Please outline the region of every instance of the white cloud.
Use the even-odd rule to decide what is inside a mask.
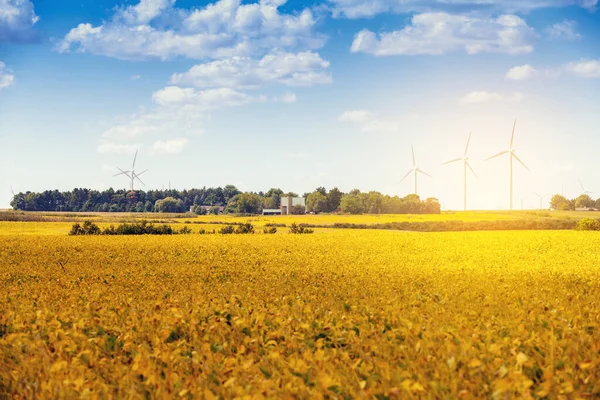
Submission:
[[[62,52],[75,51],[88,52],[123,59],[142,59],[151,58],[168,59],[179,56],[194,59],[217,58],[262,54],[271,49],[319,48],[323,45],[324,37],[314,32],[315,20],[311,11],[307,8],[296,14],[287,14],[279,12],[278,8],[285,1],[262,1],[258,3],[242,4],[240,0],[219,0],[202,8],[188,10],[174,7],[172,0],[143,0],[136,5],[117,9],[111,20],[95,27],[89,23],[83,23],[70,31],[56,48]]]
[[[565,66],[566,71],[577,76],[587,78],[600,78],[600,59],[596,60],[587,60],[583,59],[576,62],[571,62]]]
[[[106,142],[99,145],[97,149],[99,153],[106,154],[104,153],[123,154],[134,154],[137,149],[139,148],[140,144],[126,144],[110,142]]]
[[[338,118],[339,121],[346,122],[358,125],[363,132],[393,132],[399,130],[399,122],[380,120],[371,112],[364,110],[352,110],[343,112]]]
[[[570,20],[566,20],[555,24],[546,28],[545,31],[550,38],[555,39],[565,39],[570,40],[581,39],[582,36],[576,32],[577,22]]]
[[[15,77],[10,70],[7,69],[5,64],[4,63],[0,61],[0,90],[1,90],[10,86],[14,84],[15,80]]]
[[[131,78],[131,80],[139,80],[141,77],[141,75],[135,74],[137,75],[132,75]]]
[[[474,13],[479,14],[502,13],[525,13],[542,8],[554,8],[572,6],[578,6],[593,11],[599,0],[471,0],[329,0],[332,5],[334,17],[360,18],[369,17],[382,13],[389,13],[406,14],[438,11],[458,13]]]
[[[33,27],[39,18],[35,15],[33,3],[28,0],[0,0],[0,43],[11,43],[26,42],[36,39],[36,34]]]
[[[317,53],[308,51],[297,53],[274,52],[266,55],[261,60],[255,60],[248,57],[237,57],[195,65],[187,72],[174,74],[171,78],[170,83],[203,87],[254,88],[270,83],[278,83],[290,86],[307,86],[331,82],[331,76],[328,70],[330,63],[321,58]]]
[[[188,143],[189,142],[187,138],[178,138],[170,140],[162,141],[157,141],[153,144],[151,149],[150,154],[156,155],[167,154],[180,154]]]
[[[281,96],[275,98],[274,100],[278,102],[287,103],[292,103],[296,102],[297,98],[295,94],[293,93],[287,92]]]
[[[526,65],[518,66],[514,67],[509,70],[506,75],[505,78],[509,80],[526,80],[535,77],[539,75],[539,71],[529,64],[524,64]]]
[[[182,88],[174,86],[169,86],[155,92],[152,97],[155,107],[150,110],[146,110],[129,117],[127,122],[113,126],[103,132],[102,137],[103,142],[98,149],[99,152],[110,152],[125,151],[130,148],[132,142],[140,143],[149,140],[161,142],[162,147],[153,150],[153,154],[165,154],[165,144],[170,142],[169,137],[175,135],[188,137],[197,136],[203,133],[202,125],[203,120],[210,118],[210,112],[219,109],[244,105],[249,103],[266,101],[265,96],[253,96],[227,88],[209,89],[201,91],[191,88]],[[121,145],[125,147],[116,146]]]
[[[459,99],[459,104],[477,104],[493,102],[520,102],[524,100],[524,96],[522,93],[518,92],[511,94],[503,94],[495,92],[481,91],[474,91],[469,93],[468,93]]]
[[[504,15],[497,18],[482,18],[442,13],[426,13],[413,16],[409,25],[398,31],[382,33],[379,36],[368,30],[363,30],[356,35],[352,44],[351,51],[373,54],[378,56],[391,55],[416,55],[420,54],[437,55],[464,50],[467,54],[490,53],[523,54],[533,51],[533,42],[536,36],[534,30],[520,17],[513,15]]]

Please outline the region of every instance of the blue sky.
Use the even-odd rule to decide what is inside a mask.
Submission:
[[[600,192],[600,176],[597,153],[600,148],[600,14],[596,11],[597,0],[500,1],[496,0],[334,0],[313,2],[267,0],[262,2],[166,0],[100,1],[60,1],[0,0],[0,208],[8,206],[11,185],[15,191],[55,189],[127,187],[127,178],[111,176],[128,165],[139,147],[138,168],[149,168],[144,180],[150,189],[170,184],[177,188],[234,184],[243,190],[266,190],[273,186],[302,193],[321,186],[405,195],[413,190],[411,179],[398,182],[412,166],[410,148],[413,143],[420,168],[434,176],[420,178],[419,195],[438,197],[444,209],[462,208],[462,171],[459,164],[441,166],[442,162],[461,156],[470,131],[473,135],[468,157],[479,178],[469,177],[469,208],[500,209],[508,207],[508,158],[484,159],[508,147],[513,121],[517,119],[515,149],[531,172],[515,164],[515,205],[534,209],[539,203],[533,192],[580,195],[582,180],[587,190]]]

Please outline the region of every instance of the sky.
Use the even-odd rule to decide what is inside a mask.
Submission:
[[[0,0],[0,208],[8,208],[12,190],[18,192],[85,187],[99,190],[129,187],[127,177],[113,175],[129,167],[138,148],[137,171],[146,170],[143,189],[186,188],[232,184],[245,191],[265,191],[272,187],[304,194],[320,186],[404,196],[414,191],[412,176],[400,181],[412,167],[411,145],[419,168],[432,176],[419,176],[419,196],[438,198],[443,209],[460,210],[463,205],[463,171],[460,163],[441,164],[462,156],[470,133],[469,161],[477,176],[467,175],[469,209],[506,209],[509,205],[509,155],[483,160],[508,148],[515,119],[514,152],[531,171],[514,161],[514,208],[539,208],[537,194],[562,193],[573,198],[585,191],[600,191],[600,13],[597,0],[319,0],[314,2],[267,0],[257,2],[169,0],[64,0],[60,1]]]

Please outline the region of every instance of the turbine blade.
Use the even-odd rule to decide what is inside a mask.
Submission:
[[[121,172],[117,174],[113,175],[113,177],[116,176],[123,175],[124,173],[127,177],[131,178],[131,176],[129,174],[130,171],[124,171],[121,169],[117,167]]]
[[[541,196],[537,193],[534,192],[534,196],[535,194],[536,196],[541,198],[543,196]]]
[[[513,127],[511,139],[510,146],[511,150],[513,147],[514,137],[515,133],[516,123],[516,119],[515,119]]]
[[[468,150],[471,138],[472,133],[470,133],[468,139],[465,150],[464,155],[466,157]]]
[[[420,169],[417,169],[416,171],[430,177],[432,177],[431,175],[425,172]]]
[[[579,178],[579,182],[583,191],[585,191],[585,189],[580,179]]]
[[[455,162],[460,161],[463,159],[461,158],[456,158],[458,159],[454,159],[446,162],[441,165],[444,165],[449,164]]]
[[[148,169],[147,169],[143,171],[138,174],[137,172],[136,175],[137,176],[139,176],[148,171]]]
[[[531,171],[524,163],[521,159],[518,158],[514,152],[512,154],[514,158],[518,161],[529,171]]]
[[[146,186],[144,182],[139,178],[139,175],[134,173],[135,178],[144,186]]]
[[[13,196],[14,198],[15,194],[12,186],[10,186],[10,189]]]
[[[475,172],[468,162],[465,162],[467,166],[471,171],[476,178],[478,178],[477,174]]]
[[[406,179],[413,171],[414,170],[410,170],[400,181],[399,183],[400,183]]]
[[[140,149],[136,149],[136,151],[133,162],[132,166],[132,170],[134,170],[135,164],[137,158],[138,150]]]
[[[503,151],[501,152],[496,154],[484,160],[487,161],[502,155],[508,153],[508,151]]]
[[[413,166],[417,165],[416,164],[414,151],[414,147],[411,143],[412,156]]]

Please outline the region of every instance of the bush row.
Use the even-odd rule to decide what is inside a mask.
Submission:
[[[85,221],[83,224],[75,223],[68,235],[74,236],[81,235],[164,235],[191,234],[192,230],[189,227],[185,226],[178,230],[174,229],[168,225],[155,225],[144,220],[138,222],[121,224],[116,227],[113,225],[103,230],[97,225],[90,221]],[[224,225],[217,233],[224,234],[251,234],[255,233],[255,227],[250,223],[240,223],[233,225]],[[277,227],[266,227],[262,230],[264,234],[273,234],[277,233]],[[217,230],[208,231],[203,228],[197,233],[202,234],[216,234]],[[311,232],[290,232],[293,233],[313,233]],[[301,228],[305,231],[308,229]]]
[[[366,229],[398,230],[424,232],[468,231],[520,230],[567,230],[577,228],[577,221],[573,220],[497,220],[493,221],[435,221],[411,222],[407,221],[376,224],[366,224],[336,223],[332,225],[300,224],[301,226],[315,228]]]

